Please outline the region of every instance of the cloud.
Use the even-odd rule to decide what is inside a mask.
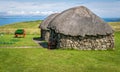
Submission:
[[[55,13],[57,13],[57,11],[28,11],[30,12],[22,11],[9,11],[5,13],[5,14],[13,16],[11,15],[33,15],[31,16],[36,15],[44,15],[42,16],[46,15],[44,16],[49,15]]]
[[[91,10],[98,15],[102,17],[120,17],[120,1],[112,1],[114,2],[110,1],[112,2],[92,2],[84,4],[86,6]]]
[[[0,2],[3,4],[0,4],[0,9],[4,11],[9,10],[18,10],[16,11],[23,10],[30,11],[31,10],[35,11],[36,10],[59,10],[65,8],[66,8],[70,7],[69,3],[64,2],[60,2],[46,3],[32,2],[22,2],[8,1],[7,2],[5,1]],[[59,8],[60,8],[60,9],[59,9]]]
[[[59,2],[47,3],[45,3],[41,4],[43,3],[33,2],[23,2],[9,1],[2,1],[2,4],[0,4],[0,10],[2,10],[2,11],[7,13],[7,15],[49,15],[53,13],[60,12],[64,10],[73,6],[75,6],[71,3],[61,2],[57,3]]]
[[[0,4],[0,9],[2,12],[6,12],[8,16],[9,15],[29,15],[27,14],[34,15],[41,15],[39,14],[44,15],[48,15],[52,13],[59,12],[63,10],[64,10],[64,9],[69,7],[70,6],[66,5],[67,4],[63,2],[59,3],[45,3],[41,4],[43,3],[33,2],[21,2],[11,1],[5,2],[7,1],[2,1],[2,4]]]
[[[49,15],[56,12],[60,12],[64,10],[72,7],[77,6],[83,5],[87,7],[91,10],[96,14],[101,17],[120,17],[120,1],[116,0],[118,1],[102,1],[104,0],[97,2],[99,1],[95,1],[91,0],[92,1],[83,0],[85,1],[81,0],[76,0],[78,1],[72,0],[68,1],[66,0],[66,2],[64,1],[63,0],[58,2],[53,0],[52,2],[48,2],[40,1],[42,2],[30,1],[24,1],[26,2],[22,1],[7,1],[3,0],[5,1],[0,1],[1,2],[0,7],[0,11],[2,14],[11,15]],[[6,13],[3,13],[4,12]]]

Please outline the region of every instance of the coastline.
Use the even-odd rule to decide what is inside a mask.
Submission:
[[[34,21],[39,20],[44,20],[45,19],[45,15],[44,17],[16,17],[18,18],[14,17],[10,17],[0,18],[0,26],[8,24],[10,24],[22,22]],[[120,22],[120,18],[101,18],[106,22]]]

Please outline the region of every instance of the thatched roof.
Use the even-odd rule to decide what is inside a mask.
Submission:
[[[105,22],[99,17],[90,11],[90,10],[83,6],[79,6],[79,7],[70,8],[70,9],[64,11],[58,15],[52,20],[48,26],[48,28],[55,30],[55,32],[64,34],[65,35],[78,36],[93,35],[105,35],[113,33],[113,29]]]
[[[48,27],[48,25],[53,18],[59,14],[60,13],[56,13],[49,15],[40,25],[39,27],[44,30],[50,30],[46,27]]]

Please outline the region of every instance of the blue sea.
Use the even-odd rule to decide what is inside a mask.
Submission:
[[[10,24],[20,22],[33,21],[39,20],[43,20],[47,17],[45,16],[39,16],[27,17],[16,16],[18,17],[14,16],[16,17],[11,16],[13,17],[8,16],[10,17],[0,17],[0,26],[7,24]]]
[[[43,20],[47,17],[45,16],[38,16],[40,17],[37,16],[35,17],[0,17],[0,26],[7,24],[11,24],[14,23],[19,22],[32,21],[39,20]],[[104,21],[109,22],[120,22],[120,18],[104,18],[103,17]]]

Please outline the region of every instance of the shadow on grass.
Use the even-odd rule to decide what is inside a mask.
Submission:
[[[35,37],[32,39],[42,47],[44,48],[48,48],[48,43],[41,38],[39,37]]]
[[[43,39],[39,37],[34,37],[33,40],[38,41],[43,41]]]
[[[48,43],[46,42],[42,42],[38,44],[40,45],[44,48],[48,48]]]

